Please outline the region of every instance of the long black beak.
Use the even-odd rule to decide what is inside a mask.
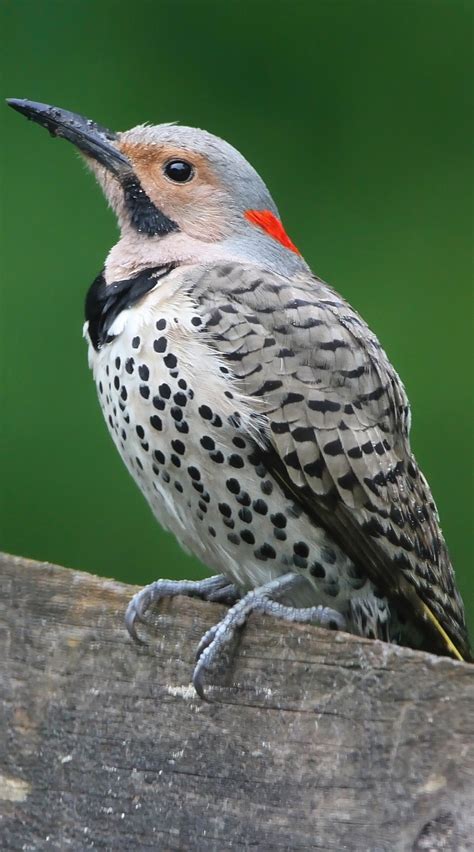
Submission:
[[[122,179],[130,175],[132,168],[130,161],[112,143],[118,139],[117,134],[84,117],[69,111],[44,104],[22,99],[7,99],[8,105],[28,118],[36,122],[45,128],[54,136],[62,137],[72,142],[85,154],[93,158],[118,177]]]
[[[54,136],[62,137],[72,142],[85,154],[94,159],[116,176],[123,190],[125,206],[128,210],[132,226],[140,233],[149,236],[163,236],[179,229],[177,224],[152,202],[142,187],[130,161],[113,143],[119,139],[117,134],[80,115],[53,106],[22,99],[7,99],[7,104],[17,111],[44,127]]]

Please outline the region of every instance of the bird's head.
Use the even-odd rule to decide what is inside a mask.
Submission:
[[[151,264],[172,261],[184,263],[230,260],[260,263],[263,267],[289,274],[306,265],[280,223],[278,211],[265,184],[256,171],[236,149],[223,140],[203,130],[172,124],[142,125],[124,132],[112,132],[90,120],[65,110],[25,100],[10,99],[9,105],[46,128],[54,135],[66,138],[75,144],[96,176],[119,222],[121,237],[109,256],[107,266],[109,280],[131,274]]]

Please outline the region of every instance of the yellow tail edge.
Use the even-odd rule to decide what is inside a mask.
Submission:
[[[451,639],[429,607],[423,602],[422,602],[424,613],[431,622],[442,637],[451,654],[459,661],[465,662],[464,658],[458,650]]]

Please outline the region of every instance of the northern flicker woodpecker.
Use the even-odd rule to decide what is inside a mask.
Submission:
[[[470,657],[463,607],[429,487],[409,447],[410,411],[404,387],[374,334],[351,306],[312,272],[286,233],[268,188],[250,164],[229,144],[205,131],[175,125],[141,126],[116,134],[74,113],[26,100],[9,100],[11,107],[80,148],[118,219],[121,235],[87,294],[85,334],[101,407],[114,443],[160,524],[218,575],[199,582],[159,580],[137,593],[125,613],[129,633],[137,639],[137,626],[149,608],[165,595],[185,594],[232,603],[224,620],[201,639],[193,681],[201,696],[208,671],[248,614],[256,610],[295,621],[305,621],[465,659]]]

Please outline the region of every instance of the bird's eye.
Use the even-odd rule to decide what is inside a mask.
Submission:
[[[167,162],[164,167],[164,173],[166,177],[174,182],[183,183],[190,181],[194,175],[194,168],[188,161],[175,159]]]

